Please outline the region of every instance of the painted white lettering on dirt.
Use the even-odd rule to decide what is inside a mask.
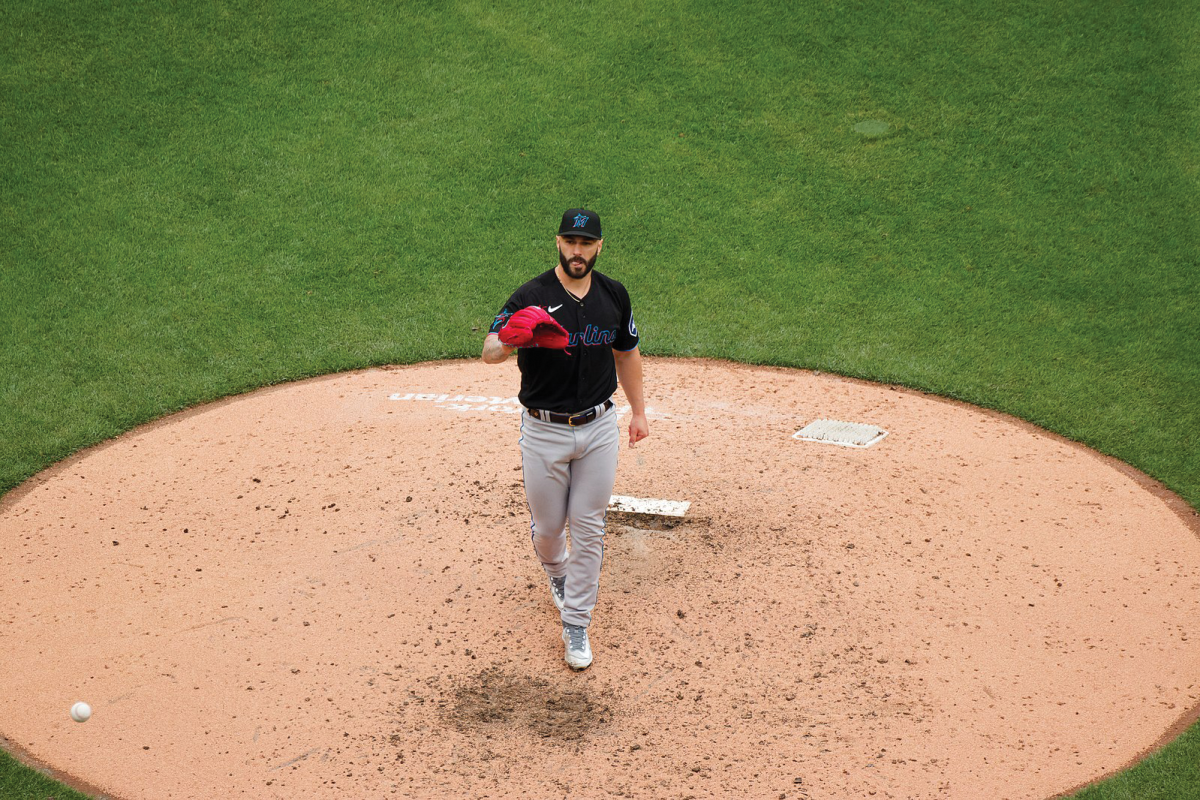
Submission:
[[[478,411],[482,412],[516,414],[521,412],[522,408],[517,397],[505,397],[468,394],[431,393],[425,392],[397,392],[389,395],[387,400],[394,401],[427,402],[433,403],[436,407],[461,412]]]
[[[459,412],[468,412],[472,411],[494,413],[517,414],[523,410],[518,397],[509,397],[421,392],[398,392],[388,395],[388,401],[415,402],[431,402],[436,407]],[[628,406],[617,405],[614,411],[619,417],[630,411]],[[655,408],[647,406],[646,411],[647,415],[655,415]],[[660,418],[668,418],[670,415],[656,414]]]

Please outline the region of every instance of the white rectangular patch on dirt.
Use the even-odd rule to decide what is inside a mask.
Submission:
[[[834,420],[819,419],[810,423],[793,435],[793,438],[805,441],[834,444],[847,447],[864,448],[872,446],[887,436],[888,432],[878,426]]]
[[[639,498],[626,496],[612,495],[608,507],[609,511],[629,513],[661,515],[662,516],[683,517],[690,506],[690,501],[676,501],[659,499]]]

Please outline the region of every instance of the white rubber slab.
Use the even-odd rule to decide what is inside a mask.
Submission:
[[[805,441],[833,444],[846,447],[865,448],[875,444],[887,436],[888,432],[880,427],[867,424],[822,419],[813,421],[792,436],[793,438]]]
[[[626,496],[613,495],[607,510],[619,512],[647,514],[676,517],[683,517],[690,505],[690,501],[677,501],[658,499],[638,498]]]

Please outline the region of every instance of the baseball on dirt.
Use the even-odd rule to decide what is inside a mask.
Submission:
[[[77,722],[85,722],[90,718],[92,711],[90,705],[84,702],[77,702],[70,708],[70,715],[73,720]]]

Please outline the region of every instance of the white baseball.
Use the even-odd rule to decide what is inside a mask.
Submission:
[[[70,715],[73,720],[77,722],[85,722],[90,718],[92,711],[90,705],[84,702],[77,702],[70,708]]]

